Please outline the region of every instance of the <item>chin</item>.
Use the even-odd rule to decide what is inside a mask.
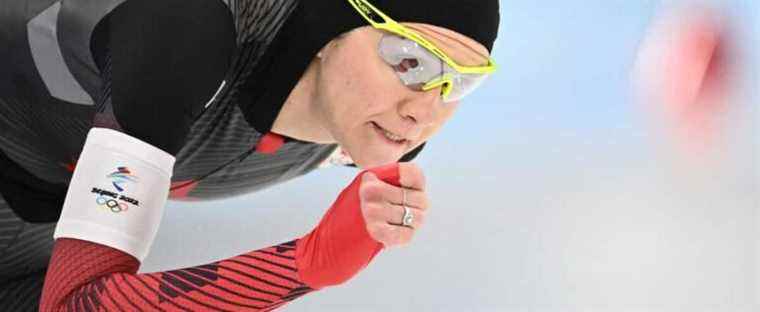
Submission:
[[[401,156],[392,155],[386,154],[379,155],[357,155],[358,157],[352,157],[356,166],[363,169],[367,169],[376,167],[388,164],[397,162]]]

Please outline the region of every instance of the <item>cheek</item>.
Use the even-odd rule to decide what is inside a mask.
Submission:
[[[377,65],[375,60],[367,56],[370,51],[363,49],[353,49],[346,47],[337,53],[333,54],[331,59],[325,61],[322,80],[326,82],[326,92],[323,100],[334,116],[334,122],[340,124],[344,129],[359,126],[367,122],[376,115],[382,114],[394,108],[394,103],[398,102],[394,96],[398,93],[391,89],[393,85],[388,83],[386,68]]]

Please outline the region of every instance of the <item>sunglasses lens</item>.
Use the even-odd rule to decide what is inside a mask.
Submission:
[[[443,69],[441,61],[415,42],[407,39],[392,35],[386,35],[380,40],[379,49],[379,53],[382,59],[390,66],[405,85],[410,86],[426,83],[442,73]]]
[[[415,91],[422,91],[431,89],[431,82],[436,87],[440,86],[444,102],[458,101],[478,87],[487,76],[483,74],[465,74],[459,73],[429,51],[414,41],[394,35],[386,34],[381,39],[379,45],[379,53],[381,57],[394,71],[404,85]],[[447,75],[446,83],[436,83],[436,81]]]
[[[485,81],[488,76],[480,74],[456,74],[453,80],[453,85],[450,94],[445,98],[445,102],[452,102],[460,100],[471,93],[475,90]]]

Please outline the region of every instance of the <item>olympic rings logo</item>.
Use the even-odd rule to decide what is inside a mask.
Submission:
[[[96,199],[97,204],[105,209],[109,209],[112,212],[117,213],[124,212],[128,210],[128,206],[126,203],[120,202],[114,199],[102,196],[98,196]]]

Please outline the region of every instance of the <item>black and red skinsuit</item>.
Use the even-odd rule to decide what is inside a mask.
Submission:
[[[294,241],[232,258],[233,262],[217,263],[133,279],[137,260],[108,247],[72,239],[51,240],[72,173],[87,134],[93,126],[119,130],[176,156],[170,199],[199,200],[228,197],[248,193],[303,175],[318,167],[338,146],[307,142],[276,136],[269,131],[287,96],[321,45],[304,32],[310,12],[299,0],[60,0],[0,0],[0,195],[0,307],[16,310],[36,310],[49,260],[55,243],[56,258],[79,263],[83,249],[103,260],[104,267],[90,268],[94,274],[108,274],[121,288],[110,288],[107,279],[78,290],[79,299],[69,302],[74,309],[90,309],[105,305],[96,295],[111,290],[109,294],[154,308],[162,302],[185,301],[171,305],[180,310],[191,304],[214,310],[236,310],[226,297],[231,291],[249,309],[269,309],[313,290],[297,278],[295,269]],[[189,294],[207,285],[202,294],[215,299],[218,306],[206,307],[207,303],[193,303]],[[239,271],[238,277],[217,274],[224,267]],[[71,263],[51,268],[66,271]],[[156,302],[145,298],[149,294],[158,298]],[[412,158],[419,149],[404,157]],[[247,279],[244,284],[234,278]]]

